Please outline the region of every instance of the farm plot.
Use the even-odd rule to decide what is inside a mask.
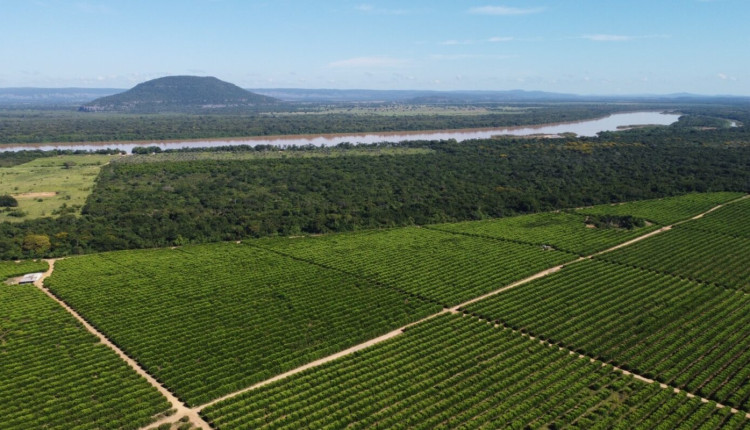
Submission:
[[[607,260],[649,269],[720,286],[750,293],[750,238],[736,237],[688,228],[694,221],[678,226],[672,230],[630,246],[596,257]]]
[[[750,340],[746,329],[750,324],[750,296],[741,292],[683,280],[670,276],[602,261],[590,260],[571,265],[557,273],[482,301],[468,307],[466,311],[600,359],[705,397],[750,411]]]
[[[652,226],[628,229],[622,228],[597,228],[592,224],[587,224],[587,215],[566,213],[541,213],[537,214],[487,220],[434,225],[428,228],[457,233],[542,245],[548,245],[558,249],[581,255],[588,255],[597,252],[647,233],[659,227]]]
[[[708,429],[749,427],[744,414],[731,414],[726,408],[718,409],[712,404],[626,376],[599,362],[592,362],[502,328],[496,328],[475,318],[447,315],[412,327],[404,334],[372,348],[208,407],[202,413],[217,429],[296,428],[544,428],[695,428],[699,426]]]
[[[353,277],[253,247],[231,243],[173,249],[116,252],[59,260],[49,283],[51,290],[69,303],[173,392],[190,405],[199,404],[387,332],[440,310],[438,306]]]
[[[8,278],[9,278],[35,272],[44,272],[49,268],[48,263],[42,260],[25,260],[20,262],[10,261],[0,261],[0,283]]]
[[[156,416],[170,409],[170,403],[155,389],[117,357],[115,353],[102,344],[61,307],[33,285],[0,286],[0,420],[2,429],[135,429],[152,422]]]
[[[717,205],[742,197],[744,193],[728,192],[716,192],[714,193],[697,193],[674,197],[606,205],[600,205],[588,208],[583,208],[577,211],[584,214],[607,215],[631,215],[664,225],[687,219],[698,214],[706,211]]]
[[[547,249],[538,246],[505,242],[420,228],[402,228],[397,229],[292,239],[261,240],[255,243],[278,252],[368,279],[437,301],[446,306],[457,304],[553,266],[577,258],[573,254]]]
[[[738,237],[750,238],[750,199],[745,199],[723,207],[717,210],[707,214],[699,220],[692,221],[683,225],[684,227],[704,230],[716,232]]]

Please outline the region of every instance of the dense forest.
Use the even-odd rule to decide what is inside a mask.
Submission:
[[[215,138],[303,134],[403,131],[515,126],[582,120],[605,116],[620,111],[643,109],[642,105],[618,105],[596,104],[533,105],[523,104],[523,111],[465,115],[461,114],[451,115],[423,114],[413,115],[362,115],[343,113],[338,110],[308,112],[309,107],[288,105],[270,110],[249,114],[221,115],[156,114],[146,115],[102,113],[84,113],[65,111],[38,111],[8,110],[0,111],[0,144],[27,143],[116,141]]]
[[[668,127],[649,127],[614,133],[602,133],[598,138],[535,139],[502,138],[464,142],[438,141],[404,143],[400,145],[430,149],[427,153],[403,155],[274,158],[251,160],[215,160],[207,159],[140,163],[116,162],[104,167],[79,219],[73,216],[0,224],[0,257],[5,258],[70,254],[119,249],[164,246],[275,235],[310,234],[497,217],[595,204],[660,197],[698,191],[750,191],[750,138],[745,127],[715,128],[694,125],[690,119]]]

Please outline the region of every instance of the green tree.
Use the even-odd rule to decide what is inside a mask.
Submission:
[[[28,234],[24,237],[23,244],[23,249],[29,251],[33,252],[34,254],[41,255],[43,254],[51,248],[51,244],[49,236],[41,234]]]

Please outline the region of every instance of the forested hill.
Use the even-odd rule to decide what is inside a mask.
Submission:
[[[144,82],[125,92],[100,98],[81,106],[79,110],[87,112],[116,112],[139,113],[182,112],[219,111],[238,110],[273,104],[279,101],[274,98],[253,93],[227,82],[222,81],[214,77],[178,76],[168,76]]]

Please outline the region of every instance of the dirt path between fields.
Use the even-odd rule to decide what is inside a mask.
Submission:
[[[53,272],[55,263],[58,259],[48,259],[49,268],[42,276],[39,280],[35,281],[34,285],[65,309],[69,313],[91,333],[97,337],[103,344],[111,349],[138,374],[144,378],[165,397],[169,401],[176,413],[170,417],[166,417],[148,426],[150,427],[158,425],[165,422],[173,422],[184,416],[188,416],[193,425],[206,430],[211,428],[198,414],[196,411],[188,407],[144,370],[137,362],[128,356],[105,336],[80,316],[77,312],[47,289],[43,284],[44,280],[50,276]]]
[[[690,219],[674,223],[612,247],[587,256],[578,258],[567,263],[547,269],[488,293],[442,311],[371,340],[354,346],[338,353],[317,360],[246,388],[223,396],[205,404],[198,406],[193,410],[199,412],[208,407],[223,401],[291,376],[304,371],[321,365],[393,338],[403,333],[407,327],[423,322],[446,313],[458,314],[467,306],[500,293],[560,271],[565,265],[581,261],[628,246],[670,230],[676,225],[698,218],[723,206],[750,197],[750,194],[716,206]],[[639,380],[649,383],[657,383],[653,380],[626,370],[615,367],[615,369],[625,374],[630,375]],[[659,383],[662,388],[671,388],[676,392],[680,392],[679,389]],[[729,408],[733,413],[737,413],[737,409]],[[686,393],[691,397],[697,397],[693,394]],[[704,402],[708,402],[708,399],[700,398]],[[718,403],[716,407],[726,407]]]

